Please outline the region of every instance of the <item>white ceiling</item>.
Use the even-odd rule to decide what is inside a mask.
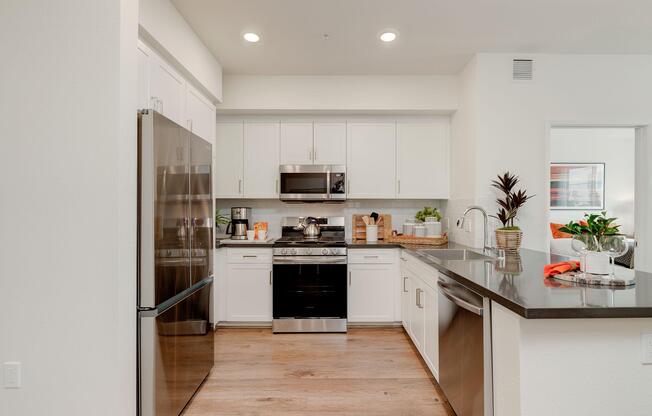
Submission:
[[[221,63],[228,74],[311,75],[374,74],[456,74],[475,52],[651,54],[652,50],[652,0],[171,0]],[[399,31],[399,38],[391,44],[382,44],[377,36],[386,27]],[[248,44],[241,39],[244,31],[254,31],[262,36],[260,44]],[[325,33],[329,35],[328,41],[322,38]]]

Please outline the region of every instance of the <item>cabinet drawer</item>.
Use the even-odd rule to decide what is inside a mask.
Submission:
[[[398,250],[394,249],[352,249],[348,251],[348,264],[390,264],[398,262]]]
[[[263,263],[272,264],[272,250],[268,249],[230,248],[229,247],[227,257],[227,262],[231,264],[234,263]]]

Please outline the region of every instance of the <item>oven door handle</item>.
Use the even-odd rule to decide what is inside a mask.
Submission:
[[[347,264],[347,256],[273,256],[273,264]]]
[[[329,167],[328,170],[326,172],[326,185],[327,199],[331,199],[331,170]]]

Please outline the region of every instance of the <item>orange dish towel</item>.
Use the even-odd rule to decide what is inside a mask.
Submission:
[[[544,277],[549,277],[564,273],[570,271],[579,269],[579,261],[569,261],[565,262],[561,262],[544,266]]]

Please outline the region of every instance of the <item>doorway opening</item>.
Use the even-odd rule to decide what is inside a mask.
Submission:
[[[585,214],[599,214],[604,211],[609,218],[617,218],[615,223],[619,225],[621,234],[626,236],[629,249],[627,253],[616,260],[619,265],[632,269],[636,268],[636,242],[640,233],[637,213],[637,177],[642,173],[637,171],[637,149],[640,136],[637,127],[573,126],[555,126],[550,129],[550,182],[549,215],[551,236],[550,241],[550,251],[554,254],[576,257],[577,253],[572,250],[570,237],[558,231],[563,224],[582,220]]]

